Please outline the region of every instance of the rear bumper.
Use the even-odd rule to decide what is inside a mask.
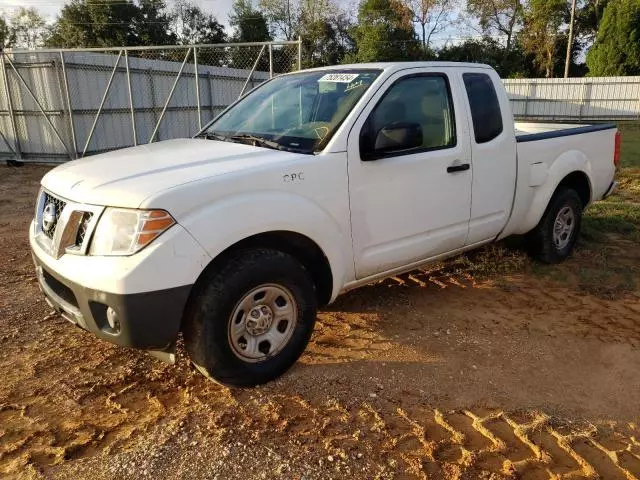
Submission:
[[[79,327],[92,333],[102,339],[118,345],[148,350],[168,351],[172,349],[179,330],[184,309],[192,286],[187,286],[134,294],[115,294],[84,287],[48,269],[34,253],[33,257],[39,284],[49,305],[66,319]]]

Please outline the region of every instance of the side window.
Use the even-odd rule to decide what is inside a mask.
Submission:
[[[492,81],[488,74],[481,73],[464,73],[463,78],[470,106],[475,138],[476,143],[485,143],[495,138],[503,131],[502,114],[496,92]]]
[[[394,154],[408,154],[431,149],[440,149],[454,146],[456,142],[454,113],[448,81],[443,75],[418,75],[401,79],[392,85],[371,113],[363,129],[362,136],[369,137],[370,143],[378,136],[383,128],[389,129],[395,126],[410,124],[422,133],[422,145],[409,149],[403,150]],[[392,151],[386,156],[393,156]]]

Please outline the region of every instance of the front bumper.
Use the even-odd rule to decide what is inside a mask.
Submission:
[[[65,254],[58,258],[53,257],[36,241],[35,230],[32,223],[30,234],[30,245],[40,287],[50,305],[66,319],[102,339],[118,345],[148,350],[167,361],[172,359],[159,352],[172,352],[179,332],[185,307],[193,284],[202,270],[208,263],[208,256],[186,231],[177,224],[161,236],[162,241],[155,242],[137,254],[126,257],[105,257]]]
[[[115,294],[86,288],[47,269],[34,254],[34,260],[38,282],[48,304],[66,319],[85,330],[90,331],[100,338],[119,345],[148,350],[170,351],[178,334],[184,309],[192,286],[187,286],[134,294]],[[109,308],[112,313],[108,316]]]

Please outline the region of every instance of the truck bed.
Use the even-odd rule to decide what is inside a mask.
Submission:
[[[545,123],[527,122],[515,122],[515,133],[517,142],[524,142],[540,140],[565,136],[575,135],[616,128],[616,124],[596,124],[592,125],[578,124]]]
[[[515,122],[515,132],[517,147],[517,186],[510,220],[502,233],[501,237],[511,234],[523,234],[535,227],[540,217],[540,212],[544,211],[558,183],[572,171],[588,172],[588,178],[590,185],[589,202],[599,200],[611,187],[614,180],[615,166],[613,162],[616,126],[612,124],[584,125],[547,123],[525,123]]]

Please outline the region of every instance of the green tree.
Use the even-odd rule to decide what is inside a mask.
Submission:
[[[293,40],[297,35],[300,29],[300,24],[302,13],[302,4],[297,0],[260,0],[259,5],[260,9],[264,14],[271,28],[271,32],[274,37],[279,37],[288,40]],[[325,3],[325,0],[316,0],[320,3]]]
[[[334,0],[259,0],[260,9],[267,20],[272,37],[287,40],[294,40],[298,38],[302,39],[303,61],[304,66],[319,66],[340,63],[346,52],[353,48],[353,41],[348,31],[352,25],[348,16],[337,4]]]
[[[305,33],[302,37],[303,63],[303,68],[307,68],[339,64],[342,60],[346,52],[346,48],[339,38],[340,33],[336,27],[330,22],[326,20],[318,20],[306,26]]]
[[[254,8],[251,0],[235,0],[233,4],[231,13],[229,15],[229,22],[233,29],[232,42],[263,42],[271,40],[266,19],[262,12]],[[254,47],[237,47],[229,46],[230,63],[234,68],[251,69],[261,51],[263,51],[256,69],[263,71],[269,71],[269,60],[267,52],[258,46]],[[278,53],[274,52],[274,70],[280,65],[281,61]]]
[[[359,8],[358,19],[358,24],[354,30],[354,38],[356,45],[356,52],[348,56],[347,60],[358,62],[383,61],[416,60],[425,56],[421,48],[413,27],[411,10],[397,0],[362,0]]]
[[[497,34],[502,35],[506,38],[506,45],[505,54],[511,51],[515,32],[522,22],[523,12],[523,8],[521,0],[467,0],[467,11],[472,15],[478,19],[481,28],[484,34],[489,35]]]
[[[134,27],[138,36],[139,45],[164,45],[175,44],[177,40],[177,36],[170,28],[172,17],[167,11],[166,3],[162,0],[139,0],[139,11],[134,23]]]
[[[172,24],[173,30],[176,33],[179,43],[186,45],[191,44],[208,44],[225,43],[227,39],[224,27],[218,22],[214,16],[205,12],[198,6],[186,0],[180,0],[176,2],[174,9],[174,16]]]
[[[352,18],[350,14],[345,11],[340,11],[329,19],[337,34],[337,40],[346,55],[347,55],[355,51],[355,40],[353,36],[355,25],[354,26],[355,19]]]
[[[533,56],[533,60],[539,71],[547,78],[553,77],[556,66],[563,60],[562,55],[558,56],[562,44],[566,45],[566,35],[561,29],[568,15],[568,3],[564,0],[530,0],[525,11],[523,28],[520,37],[525,52]]]
[[[640,0],[611,0],[605,9],[595,43],[588,53],[586,60],[589,71],[589,75],[596,76],[640,75]]]
[[[126,46],[139,45],[139,40],[133,27],[138,13],[138,7],[130,1],[118,2],[92,2],[88,0],[73,0],[62,8],[61,12],[51,30],[51,34],[46,43],[50,46],[68,48]]]
[[[45,33],[45,20],[34,7],[28,8],[21,7],[18,11],[11,16],[10,21],[10,30],[14,38],[15,46],[32,49],[41,46],[43,42]]]
[[[350,33],[353,26],[351,21],[347,14],[339,8],[326,2],[315,2],[311,0],[304,0],[302,7],[297,36],[302,39],[303,61],[303,67],[312,67],[339,64],[347,52],[352,50],[354,43]]]
[[[575,26],[576,36],[585,39],[585,41],[591,42],[595,40],[603,15],[604,10],[609,2],[609,0],[585,0],[576,13],[576,24]]]
[[[13,30],[7,22],[3,16],[0,16],[0,48],[8,48],[12,46],[15,42],[15,35]]]
[[[534,76],[536,72],[531,67],[531,63],[526,61],[526,56],[519,45],[515,43],[508,52],[506,46],[488,36],[481,39],[471,39],[459,44],[446,46],[438,51],[438,60],[447,61],[470,62],[482,63],[490,65],[495,68],[501,77],[506,78],[516,78],[521,77]]]
[[[50,46],[70,48],[79,47],[97,47],[130,46],[157,44],[162,45],[175,43],[176,36],[170,32],[170,16],[164,13],[164,3],[159,0],[141,0],[140,6],[128,0],[105,0],[98,2],[90,0],[73,0],[65,5],[52,28],[46,43]]]
[[[233,42],[259,42],[271,40],[267,21],[263,13],[259,10],[254,8],[251,0],[235,0],[233,4],[231,13],[229,15],[229,22],[234,30],[232,38]]]

